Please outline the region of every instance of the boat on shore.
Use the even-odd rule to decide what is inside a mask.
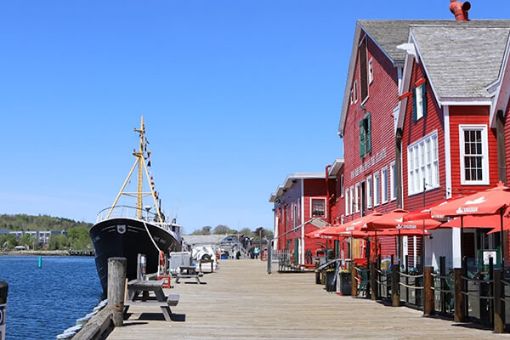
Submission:
[[[128,280],[137,278],[137,262],[138,254],[144,254],[146,258],[146,273],[157,273],[161,251],[168,256],[171,251],[180,251],[182,246],[181,231],[181,226],[177,224],[175,219],[168,223],[161,207],[161,200],[158,193],[155,189],[154,179],[150,172],[151,164],[151,153],[148,149],[148,144],[145,134],[144,120],[142,116],[140,128],[135,130],[139,135],[140,141],[138,150],[134,151],[135,161],[111,207],[104,209],[98,214],[96,222],[90,229],[90,235],[95,251],[95,261],[98,274],[105,296],[107,289],[108,259],[112,257],[125,257],[127,261],[127,276]],[[133,192],[125,191],[136,168],[138,169],[137,184],[137,190]],[[136,206],[119,205],[119,200],[124,196],[136,198]],[[143,197],[151,196],[152,205],[144,206]],[[145,176],[147,181],[145,187],[143,180]]]

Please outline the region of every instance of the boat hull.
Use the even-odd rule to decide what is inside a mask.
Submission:
[[[180,237],[170,231],[153,224],[134,219],[126,218],[116,218],[105,220],[96,224],[90,229],[90,234],[95,250],[95,261],[98,274],[103,290],[103,295],[106,296],[107,288],[108,264],[108,259],[112,257],[123,257],[127,259],[127,279],[130,280],[137,278],[137,262],[138,254],[144,254],[146,257],[146,273],[153,273],[157,272],[159,261],[159,250],[167,254],[171,251],[181,251],[181,242]]]

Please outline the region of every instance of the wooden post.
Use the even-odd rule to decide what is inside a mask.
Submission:
[[[373,300],[377,300],[378,298],[377,293],[378,289],[377,284],[377,279],[376,262],[372,262],[371,264],[370,262],[370,283],[371,299]]]
[[[351,263],[351,296],[354,298],[356,298],[358,293],[357,290],[357,279],[356,281],[357,275],[355,265],[353,261]]]
[[[424,316],[431,316],[434,311],[434,300],[433,279],[432,275],[433,271],[433,266],[425,266],[423,274],[424,274]]]
[[[7,282],[3,281],[0,281],[0,340],[5,340],[6,336],[6,314],[7,304],[8,286]]]
[[[399,285],[400,279],[399,273],[400,267],[400,261],[397,265],[393,265],[392,268],[392,278],[391,282],[392,286],[391,290],[392,294],[392,306],[395,307],[399,307],[400,305],[400,283]]]
[[[268,254],[267,261],[268,259],[267,268],[267,273],[270,274],[272,273],[272,248],[271,246],[272,242],[269,242],[268,253]]]
[[[504,333],[505,329],[505,307],[502,298],[504,298],[504,289],[503,285],[501,281],[502,277],[502,269],[496,269],[493,274],[494,284],[493,282],[494,288],[493,287],[494,295],[494,333]]]
[[[455,301],[454,322],[464,322],[465,318],[465,302],[463,293],[464,281],[462,277],[463,275],[463,268],[454,268],[454,277],[455,297]]]
[[[381,282],[382,278],[382,275],[380,274],[381,270],[381,258],[380,254],[377,258],[377,263],[376,270],[377,268],[376,275],[376,280],[377,280]],[[381,283],[377,283],[376,281],[377,286],[377,298],[380,299],[382,295],[383,284]],[[386,294],[383,296],[386,297]]]
[[[442,255],[440,258],[440,270],[439,274],[441,278],[440,279],[440,297],[441,313],[446,313],[446,295],[443,290],[446,290],[446,281],[444,278],[446,275],[446,261],[445,263],[446,258]]]
[[[488,324],[492,326],[494,325],[494,318],[493,320],[494,312],[494,300],[490,300],[484,299],[485,306],[488,307],[488,312],[486,316]],[[494,285],[489,283],[489,284],[484,285],[485,289],[482,291],[484,296],[489,296],[494,297],[494,291],[493,289]],[[493,282],[494,276],[494,261],[493,257],[489,257],[489,281]],[[482,306],[481,302],[482,302],[480,298],[480,306]],[[482,284],[479,285],[482,286]]]
[[[112,312],[112,319],[115,327],[123,326],[124,306],[125,286],[127,262],[127,258],[116,257],[108,258],[108,290],[107,288],[108,306]]]

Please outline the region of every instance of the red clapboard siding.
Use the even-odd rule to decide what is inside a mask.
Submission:
[[[505,138],[506,162],[506,182],[508,186],[510,183],[510,152],[509,154],[510,146],[510,117],[509,119],[510,111],[510,100],[506,109],[505,120],[505,126],[504,130]]]
[[[370,175],[384,167],[388,167],[391,162],[395,160],[395,143],[394,124],[392,114],[394,109],[398,104],[398,79],[397,70],[386,56],[372,40],[368,37],[368,60],[372,59],[372,65],[374,80],[369,86],[369,96],[364,105],[364,110],[361,106],[361,99],[349,106],[346,113],[346,120],[343,138],[344,146],[344,190],[354,186],[358,183],[363,181]],[[359,122],[368,111],[371,115],[371,130],[372,150],[370,154],[361,159],[359,152]],[[353,171],[378,154],[385,150],[386,154],[377,163],[356,175],[352,176]],[[391,211],[396,208],[396,200],[375,207],[378,211],[383,212]],[[355,68],[353,82],[357,81],[359,94],[360,78],[359,54]],[[346,221],[360,217],[359,212],[346,217]],[[389,180],[387,184],[389,191]]]
[[[439,181],[440,185],[439,188],[425,192],[425,205],[429,205],[433,203],[441,201],[445,198],[445,164],[444,141],[444,120],[443,113],[438,104],[434,96],[430,83],[426,82],[427,106],[427,111],[426,116],[416,122],[413,121],[413,101],[411,96],[409,98],[405,112],[405,118],[403,127],[402,146],[402,166],[404,209],[411,211],[419,209],[423,207],[424,197],[423,193],[416,194],[411,196],[408,195],[408,165],[407,149],[409,145],[422,138],[432,132],[437,130],[438,138]],[[421,78],[427,78],[421,65],[415,63],[413,67],[413,71],[410,82],[411,86],[408,91],[412,91],[415,87],[415,82]]]
[[[396,247],[396,237],[382,236],[384,237],[379,237],[378,240],[380,247],[380,251],[381,257],[386,257],[397,256]]]
[[[497,148],[497,139],[495,130],[490,128],[489,119],[489,106],[452,106],[450,109],[450,126],[451,164],[456,166],[451,166],[452,188],[452,195],[462,194],[464,195],[487,189],[488,188],[497,185],[498,179]],[[489,172],[490,184],[481,186],[465,185],[461,185],[461,178],[459,132],[459,124],[482,124],[487,125],[488,129]]]

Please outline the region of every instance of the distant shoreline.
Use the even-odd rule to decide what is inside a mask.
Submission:
[[[24,250],[20,251],[0,251],[0,256],[94,256],[93,252],[85,251],[80,251],[58,250]]]

